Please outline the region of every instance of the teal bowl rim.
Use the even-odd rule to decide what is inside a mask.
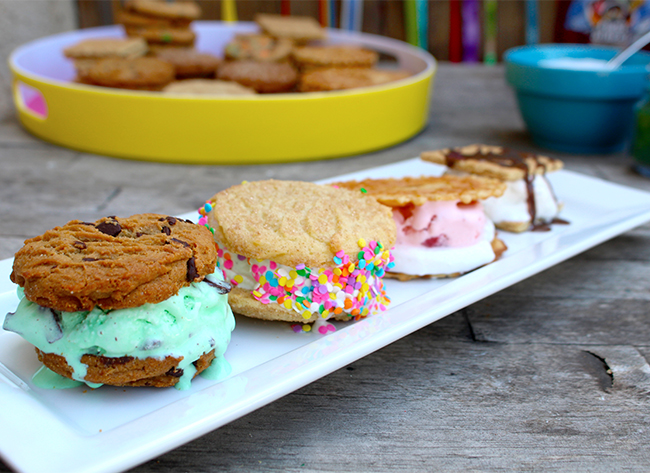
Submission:
[[[624,75],[629,74],[650,73],[650,52],[646,51],[640,51],[634,54],[632,58],[642,56],[647,58],[647,64],[637,64],[629,65],[625,64],[618,68],[610,71],[602,71],[571,69],[547,67],[539,67],[539,60],[547,58],[533,58],[522,53],[544,50],[562,50],[578,52],[595,51],[611,53],[601,59],[611,59],[621,49],[616,47],[599,45],[566,43],[546,43],[548,44],[526,45],[511,48],[505,51],[503,57],[504,63],[529,67],[553,71],[560,71],[573,74]],[[574,57],[591,57],[589,56],[579,55]],[[563,56],[572,57],[569,54]]]

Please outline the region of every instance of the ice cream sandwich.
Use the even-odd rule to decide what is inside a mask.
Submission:
[[[469,176],[465,177],[444,176],[440,177],[408,177],[400,179],[369,179],[361,181],[338,182],[334,185],[363,192],[390,207],[397,227],[397,239],[393,254],[395,261],[387,276],[403,280],[425,277],[454,277],[494,261],[506,248],[504,243],[497,238],[494,225],[486,216],[480,199],[502,195],[506,185],[495,179]]]
[[[103,384],[119,386],[143,386],[188,388],[193,377],[199,373],[212,378],[222,376],[229,368],[224,356],[234,325],[234,317],[227,303],[227,296],[230,286],[216,269],[216,253],[210,232],[191,222],[164,215],[142,214],[126,218],[108,217],[92,223],[75,220],[29,240],[15,255],[11,280],[19,285],[19,295],[22,299],[15,312],[7,314],[3,328],[18,334],[35,346],[39,359],[45,366],[33,378],[38,387],[69,387],[71,379],[95,388]]]
[[[225,279],[234,285],[228,299],[234,312],[250,317],[268,320],[308,323],[332,319],[345,321],[362,318],[385,309],[389,301],[384,291],[383,276],[392,265],[391,249],[395,241],[395,225],[390,210],[373,199],[358,192],[305,182],[269,180],[243,183],[217,193],[200,209],[201,217],[199,223],[207,226],[213,233],[218,253],[218,267],[223,270]]]
[[[553,223],[569,223],[557,217],[563,206],[557,200],[546,174],[562,169],[563,161],[545,156],[517,151],[497,146],[477,145],[456,148],[422,152],[421,159],[435,163],[446,165],[452,174],[463,175],[472,174],[497,178],[506,183],[507,187],[502,197],[487,199],[483,202],[486,214],[495,224],[497,228],[512,232],[537,231],[550,230],[549,225]]]

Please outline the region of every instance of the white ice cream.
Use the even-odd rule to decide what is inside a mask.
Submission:
[[[483,204],[486,215],[494,222],[498,224],[502,222],[525,222],[530,221],[530,215],[528,209],[528,195],[525,181],[521,179],[516,181],[506,181],[507,186],[506,190],[502,196],[497,198],[493,197],[484,200]],[[558,215],[560,209],[552,190],[549,181],[542,175],[535,175],[533,182],[533,186],[536,210],[535,219],[536,222],[545,222],[550,221]]]
[[[555,58],[543,59],[538,62],[538,67],[557,69],[587,71],[608,71],[607,60],[592,58],[560,57]]]

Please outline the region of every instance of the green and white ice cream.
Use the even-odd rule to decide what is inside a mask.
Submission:
[[[80,359],[86,354],[113,358],[130,357],[138,359],[156,358],[161,360],[167,357],[182,358],[175,371],[182,374],[174,387],[187,390],[197,370],[193,363],[206,353],[215,350],[215,358],[210,367],[200,374],[210,379],[217,379],[229,374],[230,368],[224,356],[236,322],[227,301],[228,283],[224,283],[221,271],[217,271],[200,282],[195,282],[186,287],[181,288],[177,294],[157,304],[147,304],[129,309],[103,310],[97,307],[90,311],[62,312],[39,306],[23,297],[21,288],[18,293],[22,300],[14,313],[7,314],[3,328],[20,335],[44,353],[52,353],[64,357],[69,366],[73,369],[72,378],[94,388],[100,385],[84,381],[88,367]],[[43,369],[34,377],[34,383],[42,387],[65,387],[66,379]]]

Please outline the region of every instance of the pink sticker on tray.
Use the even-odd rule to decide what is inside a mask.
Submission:
[[[48,115],[48,108],[45,99],[40,91],[30,86],[19,81],[17,84],[17,92],[20,102],[27,111],[30,112],[40,118],[45,119]]]

